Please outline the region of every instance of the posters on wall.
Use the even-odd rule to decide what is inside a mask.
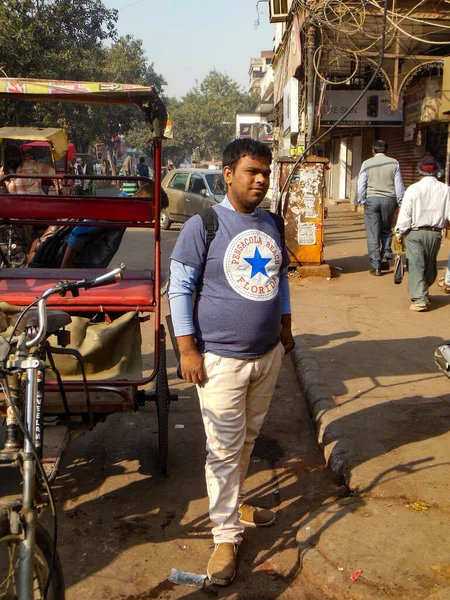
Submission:
[[[297,240],[300,245],[315,245],[316,241],[316,227],[315,223],[311,222],[299,222],[298,225],[297,236]]]

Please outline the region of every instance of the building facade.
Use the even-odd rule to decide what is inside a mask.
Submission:
[[[236,138],[247,138],[251,137],[269,144],[272,143],[273,104],[274,74],[272,66],[271,65],[274,53],[271,51],[262,51],[260,57],[250,59],[249,80],[249,93],[254,94],[258,101],[255,111],[247,112],[238,112],[236,115]]]
[[[450,115],[443,112],[442,103],[448,93],[443,86],[444,58],[450,54],[450,13],[442,3],[429,0],[417,3],[406,0],[389,1],[386,20],[383,16],[383,5],[376,0],[342,2],[338,0],[324,0],[300,2],[296,0],[270,0],[271,20],[275,26],[275,52],[272,64],[274,72],[274,152],[280,157],[299,154],[322,135],[321,141],[312,148],[312,153],[330,159],[326,188],[327,196],[335,200],[355,200],[357,178],[362,161],[370,157],[373,139],[384,139],[388,144],[388,154],[399,160],[406,185],[418,179],[416,163],[427,153],[431,153],[446,170],[446,181],[450,183],[449,134]],[[371,80],[371,85],[344,121],[335,126],[340,118],[361,94]]]

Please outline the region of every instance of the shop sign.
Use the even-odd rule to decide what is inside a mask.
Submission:
[[[443,84],[442,87],[442,105],[441,109],[444,114],[450,114],[450,57],[444,58]]]
[[[407,88],[404,99],[405,115],[405,124],[408,125],[415,123],[424,123],[443,119],[447,121],[450,117],[442,114],[442,80],[438,77],[433,77]]]
[[[302,154],[303,154],[305,147],[304,145],[298,145],[295,147],[290,148],[290,156],[299,156]]]
[[[405,126],[404,135],[404,141],[413,141],[414,139],[414,135],[416,127],[416,123],[412,123],[414,124],[407,125]]]
[[[388,125],[397,126],[403,124],[403,107],[402,105],[396,110],[391,109],[391,105],[387,98],[385,90],[372,90],[367,92],[344,120],[341,124],[347,126],[352,125],[359,126]],[[322,109],[321,120],[321,125],[332,125],[344,114],[362,92],[359,90],[326,90]]]

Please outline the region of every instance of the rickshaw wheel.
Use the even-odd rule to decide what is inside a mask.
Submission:
[[[166,474],[168,467],[168,419],[170,400],[170,392],[168,382],[166,366],[166,351],[165,330],[164,325],[160,324],[160,331],[159,339],[160,355],[156,383],[156,403],[158,423],[159,456],[160,464],[160,470],[162,474]]]

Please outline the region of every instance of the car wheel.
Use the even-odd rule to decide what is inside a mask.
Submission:
[[[168,230],[171,226],[172,222],[170,219],[169,213],[168,213],[167,209],[162,209],[160,215],[160,226],[162,230]]]

